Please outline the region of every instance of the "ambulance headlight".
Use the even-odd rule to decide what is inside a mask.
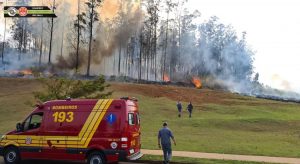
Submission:
[[[6,139],[6,135],[2,135],[1,140],[1,141]]]

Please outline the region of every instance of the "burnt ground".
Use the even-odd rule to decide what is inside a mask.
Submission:
[[[262,99],[258,99],[253,97],[240,95],[236,93],[232,93],[228,91],[224,90],[216,90],[208,89],[204,88],[200,89],[189,87],[184,87],[169,85],[147,84],[142,84],[120,83],[110,83],[111,85],[110,89],[114,91],[128,93],[134,93],[154,98],[165,97],[175,101],[181,100],[179,101],[189,102],[190,100],[194,104],[201,105],[205,103],[208,104],[213,103],[211,104],[228,105],[237,105],[235,104],[244,105],[257,105],[266,104],[271,105],[275,105],[281,102],[279,102]]]
[[[234,95],[225,91],[219,90],[199,89],[188,87],[181,87],[168,85],[146,84],[141,84],[119,83],[111,83],[111,89],[115,91],[136,93],[139,94],[146,96],[157,98],[162,97],[166,97],[170,99],[175,100],[198,102],[198,103],[203,102],[224,103],[223,99],[227,98],[234,97]]]

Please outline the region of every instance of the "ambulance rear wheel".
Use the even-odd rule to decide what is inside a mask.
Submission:
[[[19,152],[17,148],[13,147],[8,147],[4,152],[4,158],[5,164],[16,164],[20,163],[20,159],[21,160]]]
[[[91,153],[88,157],[88,163],[86,164],[106,164],[105,158],[104,157],[102,153],[98,152],[95,152]]]

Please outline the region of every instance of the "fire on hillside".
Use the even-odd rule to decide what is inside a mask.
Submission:
[[[222,87],[210,87],[207,83],[203,83],[203,82],[200,77],[196,76],[194,76],[186,77],[186,79],[182,81],[171,80],[170,76],[168,74],[164,74],[164,77],[162,81],[140,80],[133,78],[125,76],[116,77],[114,76],[107,76],[104,78],[108,81],[115,82],[121,82],[138,83],[147,84],[164,85],[168,85],[184,87],[193,87],[199,89],[205,88],[210,89],[216,89],[227,90],[226,88]],[[0,77],[22,78],[48,77],[70,77],[65,74],[51,73],[51,71],[44,70],[40,71],[33,71],[32,69],[28,68],[26,69],[16,70],[12,70],[0,71]],[[262,99],[266,99],[285,102],[289,102],[300,103],[300,99],[296,99],[294,98],[277,96],[262,94],[245,94],[237,93],[242,95],[254,97]],[[96,77],[94,76],[87,77],[82,75],[75,75],[71,77],[73,78],[78,79],[92,79]],[[208,80],[203,80],[206,81]]]
[[[195,86],[196,88],[200,89],[202,87],[202,83],[200,78],[198,77],[192,77],[192,82]]]
[[[168,74],[164,73],[163,77],[163,81],[166,82],[171,82],[170,78]]]
[[[29,78],[33,77],[33,73],[31,69],[25,69],[21,70],[8,70],[0,72],[0,76],[5,77],[25,77]]]

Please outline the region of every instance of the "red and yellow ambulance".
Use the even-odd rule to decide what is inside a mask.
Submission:
[[[140,120],[137,102],[135,99],[125,98],[119,99],[81,100],[59,100],[46,102],[37,106],[33,111],[22,123],[17,123],[17,129],[2,136],[0,144],[0,152],[4,159],[6,164],[15,164],[24,159],[66,160],[71,161],[87,161],[88,164],[98,164],[114,162],[126,160],[134,160],[139,159],[142,155],[140,151],[141,146],[140,141]]]

